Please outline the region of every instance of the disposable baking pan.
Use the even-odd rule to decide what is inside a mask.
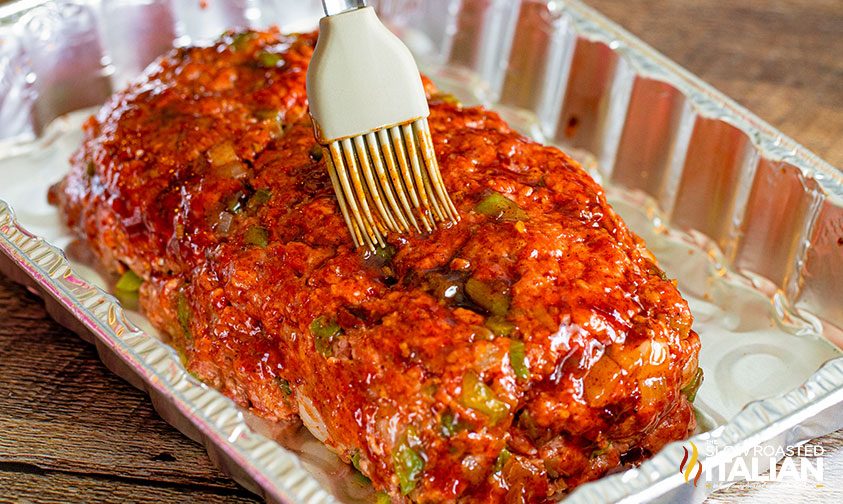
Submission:
[[[699,449],[701,466],[712,467],[745,461],[750,447],[784,448],[843,427],[843,228],[843,180],[839,171],[578,1],[498,0],[383,0],[375,3],[381,14],[414,50],[424,70],[442,87],[469,103],[481,103],[495,109],[525,133],[575,153],[606,186],[612,203],[649,246],[689,300],[702,341],[701,364],[707,377],[695,403],[701,429],[691,440]],[[169,423],[206,446],[212,459],[244,486],[273,502],[354,502],[370,500],[372,491],[353,477],[353,472],[299,427],[262,424],[186,372],[177,355],[139,313],[128,310],[106,291],[109,282],[78,258],[77,247],[46,198],[47,188],[65,173],[69,153],[79,144],[79,125],[89,113],[169,47],[206,41],[230,27],[278,25],[287,32],[314,29],[322,7],[317,0],[215,0],[203,8],[198,1],[142,0],[63,1],[21,0],[0,9],[0,270],[42,296],[52,316],[96,346],[103,361],[113,371],[149,394],[156,409]],[[720,479],[698,486],[687,482],[680,471],[688,442],[671,444],[644,464],[585,485],[570,493],[565,502],[644,501],[694,502],[729,482]]]

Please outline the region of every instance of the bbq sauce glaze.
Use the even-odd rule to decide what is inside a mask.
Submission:
[[[672,441],[685,438],[696,426],[690,401],[700,378],[697,366],[699,343],[687,304],[641,242],[607,204],[604,192],[577,163],[556,148],[539,145],[511,130],[494,112],[460,105],[426,81],[431,107],[430,125],[445,183],[463,219],[424,235],[390,235],[388,247],[375,253],[354,247],[340,213],[307,114],[305,76],[316,35],[285,36],[271,32],[227,33],[211,47],[178,49],[163,58],[86,123],[84,142],[73,158],[71,172],[51,193],[70,226],[88,242],[106,267],[118,273],[130,270],[142,278],[141,302],[150,320],[172,336],[190,371],[262,417],[275,421],[301,415],[314,433],[391,496],[423,502],[538,502],[555,498],[623,464],[634,464]]]

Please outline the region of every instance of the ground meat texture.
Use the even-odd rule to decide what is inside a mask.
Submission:
[[[445,183],[463,219],[456,225],[444,225],[429,235],[390,235],[388,247],[375,254],[354,247],[341,215],[306,112],[305,77],[316,35],[285,36],[272,32],[227,33],[211,47],[177,49],[151,66],[142,78],[112,98],[84,127],[84,143],[72,159],[71,172],[52,191],[69,226],[89,243],[105,267],[119,274],[130,269],[142,278],[141,305],[154,324],[171,335],[191,371],[258,415],[277,421],[302,416],[317,436],[394,498],[417,501],[536,502],[554,498],[621,465],[639,462],[670,441],[685,438],[696,426],[686,387],[696,379],[699,344],[688,306],[637,238],[607,204],[604,192],[577,163],[556,148],[540,145],[512,131],[494,112],[461,106],[426,84],[431,104],[430,124]]]

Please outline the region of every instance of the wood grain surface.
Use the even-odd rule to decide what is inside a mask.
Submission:
[[[719,0],[583,0],[655,48],[743,105],[774,126],[838,168],[843,168],[843,7],[842,0],[742,0],[735,2]]]
[[[50,320],[39,299],[7,279],[0,276],[0,502],[252,502],[257,499],[231,481],[211,464],[203,449],[166,424],[155,414],[147,397],[103,368],[93,347]],[[745,0],[737,3],[718,0],[586,0],[662,52],[723,91],[836,166],[843,165],[843,21],[843,0]],[[826,480],[824,487],[787,482],[763,484],[741,483],[711,495],[710,502],[843,502],[843,431],[816,440],[826,448],[825,466]]]

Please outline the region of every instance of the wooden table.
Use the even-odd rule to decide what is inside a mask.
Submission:
[[[256,499],[214,468],[203,449],[167,425],[155,414],[147,397],[107,371],[98,360],[95,349],[50,320],[38,298],[0,276],[0,501],[54,502],[59,501],[252,502]],[[648,42],[837,166],[843,165],[843,33],[843,3],[839,0],[759,0],[736,2],[714,0],[586,0]],[[711,502],[795,502],[813,498],[842,503],[843,482],[843,431],[817,440],[827,449],[826,486],[818,489],[783,483],[763,485],[739,484],[712,496]]]

